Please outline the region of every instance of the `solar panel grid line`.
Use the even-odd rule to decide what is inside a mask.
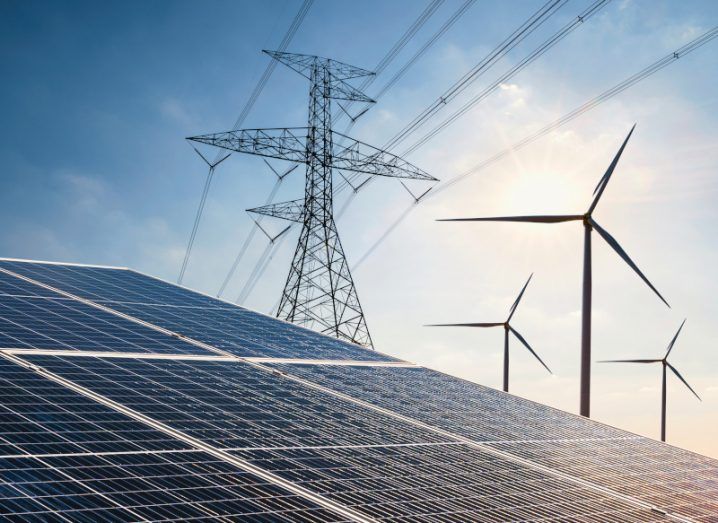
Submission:
[[[244,470],[282,487],[289,491],[304,497],[322,506],[354,521],[369,522],[373,520],[357,512],[341,505],[335,503],[305,488],[298,486],[232,455],[160,422],[124,406],[60,376],[25,361],[12,355],[3,354],[2,356],[51,380],[139,421],[148,425],[213,456],[228,462]]]
[[[174,353],[154,353],[91,351],[85,350],[81,351],[58,349],[33,349],[14,347],[0,347],[0,351],[18,355],[28,354],[43,355],[53,355],[73,357],[84,357],[88,356],[106,358],[168,359],[182,361],[237,361],[276,364],[299,365],[320,365],[366,367],[385,367],[414,368],[420,366],[413,363],[399,361],[395,362],[352,360],[313,360],[298,358],[246,357],[242,357],[234,355],[205,355]]]
[[[496,415],[504,423],[522,423],[524,427],[530,426],[532,413],[523,412],[520,420],[513,421],[504,419],[518,404],[532,406],[544,411],[562,413],[555,409],[459,379],[426,369],[362,369],[340,368],[344,378],[336,372],[331,373],[329,368],[306,366],[292,369],[304,368],[312,372],[304,372],[302,376],[336,387],[374,403],[400,409],[433,425],[448,426],[450,431],[460,430],[460,434],[467,435],[466,427],[471,425],[473,419]],[[622,484],[601,482],[592,476],[581,477],[581,469],[562,466],[561,462],[547,461],[543,458],[552,454],[552,448],[563,441],[567,444],[591,443],[583,453],[569,451],[566,456],[566,463],[580,462],[582,456],[594,456],[596,461],[615,462],[616,467],[605,476],[620,478],[626,470],[636,466],[636,458],[647,455],[645,445],[650,444],[670,456],[682,452],[689,461],[701,460],[712,464],[712,475],[706,478],[715,486],[704,499],[696,498],[692,501],[706,503],[713,511],[705,510],[702,515],[718,513],[718,499],[718,463],[711,459],[589,420],[562,412],[564,419],[573,419],[593,428],[610,428],[613,434],[627,434],[627,438],[581,438],[537,440],[537,454],[521,452],[532,447],[515,438],[504,441],[509,446],[501,449],[529,460],[564,472],[631,496],[652,505],[659,504],[660,508],[673,506],[675,512],[684,517],[694,517],[694,511],[677,510],[671,500],[676,497],[676,487],[666,489],[654,496],[648,496],[644,493],[667,468],[664,464],[669,461],[661,456],[653,460],[660,465],[645,469],[640,482],[629,490]],[[470,394],[452,398],[456,391],[448,387],[452,383],[473,387],[478,403],[473,402]],[[378,376],[365,374],[378,372],[395,374],[402,391],[398,394],[391,385]],[[619,441],[621,445],[613,445],[616,451],[624,450],[624,454],[602,451],[593,444],[604,444]],[[491,408],[491,400],[488,396],[509,400],[515,404],[501,405],[499,412]],[[674,484],[684,480],[685,475],[692,475],[692,469],[683,464],[677,469],[684,477],[673,478]],[[557,427],[552,422],[550,426],[539,426],[544,433],[548,430],[556,431]],[[421,375],[422,379],[418,383],[405,373]],[[436,387],[431,380],[432,376],[443,377]],[[482,435],[468,430],[468,437],[473,438]],[[478,440],[485,445],[492,445],[491,440]],[[468,412],[475,412],[473,416],[466,418]],[[411,404],[420,410],[410,409]],[[573,432],[579,427],[569,427]],[[322,379],[331,375],[331,380]],[[424,392],[430,397],[421,397]],[[619,456],[615,461],[612,454]]]
[[[299,358],[303,356],[314,359],[347,359],[367,361],[397,361],[396,359],[374,351],[283,322],[277,322],[270,318],[241,307],[192,309],[167,308],[158,304],[142,305],[110,304],[114,309],[201,342],[243,357],[253,357],[262,356]]]
[[[7,460],[0,461],[0,473],[7,486],[0,496],[0,517],[4,520],[24,520],[22,514],[31,512],[34,520],[48,521],[54,509],[62,511],[73,521],[120,521],[143,520],[126,513],[118,514],[119,508],[107,509],[108,503],[80,486],[70,488],[68,484],[77,484],[56,473],[53,479],[49,465],[58,468],[64,464],[64,470],[76,479],[87,481],[110,496],[128,496],[137,482],[162,476],[155,473],[156,468],[149,470],[144,465],[158,459],[156,454],[131,452],[99,457],[92,453],[63,457],[42,456],[44,465],[27,455],[13,459],[10,465]],[[76,412],[81,402],[97,408],[91,414],[96,416],[103,410],[150,430],[152,429],[67,388],[44,378],[37,373],[3,358],[0,362],[0,375],[5,383],[14,384],[11,393],[4,386],[0,395],[3,407],[28,406],[27,415],[38,422],[40,430],[66,429],[66,421],[36,405],[58,403]],[[166,519],[168,511],[181,515],[192,512],[215,513],[191,509],[188,497],[182,504],[165,510],[163,514],[150,510],[149,503],[145,502],[143,507],[133,504],[152,520]],[[202,485],[208,463],[203,457],[193,470],[188,470],[170,486],[182,485],[186,482]],[[268,492],[253,477],[230,464],[215,459],[214,463],[222,463],[232,474],[242,474],[252,482],[251,488]],[[218,496],[212,500],[207,489],[194,489],[197,506],[206,501],[217,504]],[[0,435],[14,440],[13,427],[4,416],[0,425]],[[179,461],[173,456],[189,454],[178,452],[162,453],[162,463]],[[123,473],[137,464],[139,454],[142,465],[134,476]],[[167,500],[171,495],[149,487],[143,490],[154,490],[153,498],[160,497]],[[302,521],[315,521],[311,516],[297,516],[281,520]],[[273,485],[274,496],[288,496],[287,492]],[[105,463],[115,462],[111,469],[97,465],[99,458]],[[333,521],[338,518],[323,513],[321,521]],[[35,500],[39,495],[48,503],[39,505]],[[239,477],[234,486],[248,483]],[[206,456],[192,447],[193,455]],[[62,421],[62,427],[53,427],[57,421]],[[121,507],[128,505],[124,498]],[[87,460],[94,460],[92,465],[87,464]],[[310,507],[308,500],[303,506]],[[270,517],[263,520],[277,520]],[[118,470],[121,477],[117,479]]]
[[[590,499],[593,506],[580,509],[567,507],[573,520],[590,521],[584,516],[602,513],[606,510],[604,505],[614,504],[615,512],[623,522],[628,520],[626,506],[611,496],[598,496],[590,490],[568,483],[547,482],[547,477],[539,472],[483,453],[479,460],[461,444],[453,455],[462,458],[457,462],[446,462],[445,456],[452,453],[434,446],[428,453],[410,454],[398,462],[387,460],[388,456],[382,452],[364,457],[346,451],[337,456],[320,453],[316,456],[308,452],[295,455],[286,452],[258,453],[260,463],[271,462],[265,467],[277,472],[292,472],[293,466],[302,471],[301,480],[318,492],[329,492],[338,497],[338,501],[351,505],[354,501],[379,519],[395,520],[390,514],[413,514],[395,518],[416,521],[489,521],[483,517],[495,508],[506,508],[505,518],[494,521],[543,521],[542,512],[556,516],[558,506]],[[645,517],[630,521],[648,521],[645,510],[636,510]],[[467,511],[464,518],[455,517],[460,511]],[[300,468],[306,460],[310,461],[304,469]],[[336,461],[344,456],[348,461]],[[319,465],[312,467],[319,458]],[[276,460],[279,466],[270,464]]]
[[[116,450],[121,448],[134,452],[144,449],[155,450],[162,448],[172,450],[189,447],[176,440],[161,440],[155,437],[161,434],[112,410],[107,410],[96,402],[76,394],[63,386],[55,385],[34,373],[23,369],[3,359],[2,374],[0,381],[0,442],[22,456],[35,455],[48,455],[47,448],[62,447],[67,454],[67,448],[76,449],[78,453],[91,454],[111,446]],[[11,367],[27,373],[24,378],[17,374],[4,377]],[[53,437],[50,442],[46,437],[49,433]]]
[[[297,446],[251,447],[230,447],[222,449],[231,452],[258,451],[310,450],[322,450],[331,449],[335,450],[346,449],[388,448],[399,447],[420,447],[461,445],[461,442],[425,442],[423,443],[399,443],[356,445]],[[114,456],[148,454],[156,455],[165,454],[196,453],[196,449],[192,448],[184,449],[151,450],[113,451],[74,452],[68,453],[45,453],[35,454],[31,453],[17,454],[0,454],[0,460],[23,459],[37,457],[51,458],[93,456]]]
[[[42,458],[39,457],[31,458],[64,477],[69,481],[77,485],[91,494],[101,497],[112,505],[125,512],[135,517],[140,521],[149,521],[130,508],[121,505],[114,500],[103,493],[98,491],[92,487],[74,478],[65,471],[55,467]],[[55,512],[57,514],[68,521],[72,521],[71,519],[67,519],[64,514]],[[41,500],[40,504],[49,508]],[[33,496],[34,501],[38,496]],[[15,490],[19,490],[16,487]]]
[[[85,268],[104,268],[108,269],[129,271],[130,269],[124,266],[101,265],[93,264],[86,264],[78,262],[60,262],[45,260],[28,259],[24,258],[0,257],[0,261],[24,263],[41,264],[61,266],[67,266]]]

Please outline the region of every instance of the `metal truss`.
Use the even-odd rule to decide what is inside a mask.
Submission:
[[[312,127],[298,127],[296,128],[273,128],[238,130],[193,136],[189,140],[237,152],[303,163],[308,163],[307,149],[312,131]],[[328,133],[333,143],[335,137],[341,138],[344,145],[334,145],[332,154],[326,157],[322,155],[315,159],[324,167],[331,167],[348,171],[374,175],[430,181],[437,179],[417,167],[397,156],[329,129]]]
[[[308,127],[235,130],[191,137],[190,140],[237,152],[306,164],[305,198],[248,209],[250,213],[284,219],[303,224],[276,316],[350,342],[373,347],[366,321],[339,237],[333,215],[333,170],[338,169],[371,175],[430,181],[436,179],[398,156],[333,131],[331,127],[332,116],[331,99],[372,102],[370,98],[344,81],[373,74],[369,71],[330,59],[307,55],[272,51],[263,51],[310,80]],[[334,145],[335,136],[343,145]]]
[[[273,217],[299,223],[303,223],[304,207],[304,199],[299,199],[290,201],[270,204],[250,209],[246,209],[248,213]]]

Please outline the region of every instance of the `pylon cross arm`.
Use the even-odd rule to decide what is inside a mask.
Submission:
[[[188,140],[232,151],[297,162],[306,163],[306,141],[307,127],[300,128],[281,128],[236,130],[188,137]]]
[[[315,68],[320,68],[328,70],[334,79],[343,80],[374,75],[374,72],[335,60],[312,55],[264,50],[263,52],[307,78],[310,78],[312,69]]]
[[[250,209],[247,209],[247,212],[259,215],[263,215],[299,223],[303,223],[304,209],[304,199],[299,199],[290,201],[270,204]]]
[[[238,130],[194,136],[187,139],[237,152],[303,163],[308,163],[306,147],[308,127],[299,128],[275,128]],[[337,132],[332,131],[335,142],[330,159],[332,167],[343,170],[381,176],[432,181],[438,180],[411,163],[387,151],[382,150]],[[341,138],[342,145],[337,145]]]

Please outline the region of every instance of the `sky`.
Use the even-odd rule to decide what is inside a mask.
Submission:
[[[374,342],[378,350],[497,388],[501,386],[502,332],[488,329],[431,329],[422,325],[441,322],[502,321],[528,275],[535,274],[512,323],[555,372],[551,376],[516,342],[511,349],[511,392],[575,413],[578,409],[582,243],[580,223],[553,225],[436,222],[438,218],[522,214],[581,214],[588,207],[593,189],[634,122],[638,125],[594,216],[614,236],[672,306],[667,309],[609,247],[594,235],[593,359],[659,358],[683,319],[688,318],[671,360],[702,398],[701,403],[673,376],[668,381],[668,443],[718,458],[718,273],[718,206],[718,43],[717,39],[604,104],[415,207],[377,248],[371,247],[411,206],[412,199],[395,179],[378,179],[357,195],[337,222]],[[178,276],[207,169],[184,137],[230,129],[269,61],[260,49],[277,47],[299,7],[299,1],[121,2],[0,0],[0,164],[2,168],[0,256],[126,266],[172,281]],[[441,180],[452,179],[718,24],[718,3],[710,1],[615,0],[407,159]],[[542,0],[478,1],[350,131],[355,138],[380,147],[440,95],[543,4]],[[214,296],[252,225],[244,210],[265,203],[275,177],[259,157],[234,155],[217,169],[184,283]],[[371,70],[429,3],[405,0],[359,2],[316,0],[287,50],[327,56]],[[653,438],[659,437],[660,366],[594,364],[592,416],[600,421]],[[281,65],[275,71],[243,126],[248,128],[305,126],[309,85],[305,79]],[[570,0],[546,23],[467,89],[446,111],[450,111],[487,86],[585,8],[588,0]],[[276,249],[265,273],[243,304],[261,312],[271,311],[280,295],[299,231],[293,229]],[[367,91],[371,97],[462,3],[446,0]],[[222,298],[236,300],[267,244],[258,234]],[[299,168],[280,186],[277,201],[302,197],[303,173]],[[266,220],[267,232],[278,233],[284,224]],[[342,208],[346,194],[338,194],[335,205]]]

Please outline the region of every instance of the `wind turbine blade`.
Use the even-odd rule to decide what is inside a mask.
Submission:
[[[476,218],[466,218],[440,219],[436,221],[487,221],[510,222],[544,223],[558,223],[570,221],[583,220],[583,215],[545,215],[543,216],[514,216],[498,217]]]
[[[601,360],[596,363],[612,363],[610,362],[617,363],[658,363],[664,360],[658,359],[622,359],[620,360]]]
[[[702,401],[700,397],[698,395],[694,390],[681,375],[677,370],[677,369],[670,364],[671,363],[666,362],[666,364],[673,372],[696,397],[700,401]]]
[[[603,193],[609,181],[611,176],[614,171],[621,156],[634,130],[636,125],[634,124],[616,155],[594,191],[595,196],[587,214],[591,214],[595,208]]]
[[[645,276],[613,237],[594,220],[589,217],[590,224],[599,234],[614,250],[636,273],[654,292],[670,309],[669,304]]]
[[[664,359],[667,359],[669,354],[672,350],[677,338],[681,331],[686,321],[686,319],[684,319],[680,326],[678,330],[671,341],[667,349],[666,355],[665,355]]]
[[[530,346],[520,333],[513,328],[514,327],[509,326],[510,330],[516,337],[528,350],[541,364],[549,373],[553,374],[550,369],[538,355]]]
[[[492,327],[503,326],[505,323],[455,323],[453,324],[429,324],[423,326],[430,327],[481,327],[485,328]]]
[[[507,322],[510,321],[528,285],[532,278],[533,274],[533,272],[529,277],[512,306],[511,305],[510,311]]]

